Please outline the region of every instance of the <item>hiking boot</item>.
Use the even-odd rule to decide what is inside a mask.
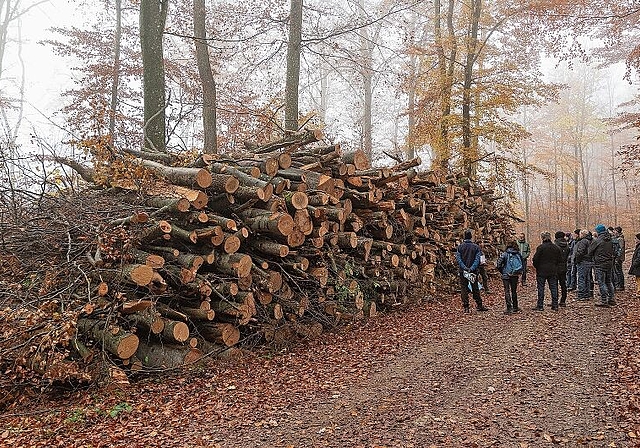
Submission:
[[[536,306],[531,309],[534,311],[543,311],[544,309],[545,308],[541,307]]]
[[[463,313],[468,314],[472,313],[471,312],[469,307],[464,307],[463,312]]]
[[[489,311],[489,308],[485,307],[487,306],[481,305],[477,307],[477,311],[482,312]]]
[[[556,311],[558,311],[559,308],[556,304],[555,306],[551,306],[551,310]]]
[[[517,313],[521,311],[521,309],[517,307],[514,307],[512,311],[513,313]]]
[[[594,304],[597,307],[601,307],[605,308],[609,307],[609,304],[608,303],[598,302]]]
[[[513,309],[509,308],[508,309],[507,308],[505,312],[504,310],[504,314],[506,315],[510,315],[513,314]]]

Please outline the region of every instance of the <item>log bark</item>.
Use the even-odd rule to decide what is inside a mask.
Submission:
[[[171,184],[192,188],[196,187],[203,188],[208,188],[212,183],[212,175],[207,169],[201,168],[172,167],[156,162],[142,159],[138,159],[141,165],[161,177],[166,178]]]
[[[142,361],[143,365],[154,368],[173,368],[191,364],[197,361],[203,356],[203,352],[199,349],[188,346],[164,344],[160,345],[145,342],[140,344],[136,353],[136,357]]]
[[[228,347],[236,345],[240,339],[240,331],[236,326],[226,323],[211,323],[205,324],[198,325],[198,331],[206,340],[224,345]]]
[[[89,319],[78,319],[77,324],[78,331],[88,335],[101,345],[104,349],[115,355],[121,359],[125,359],[129,358],[135,354],[139,344],[139,340],[137,336],[121,330],[114,334],[110,329],[106,328],[106,323],[97,320]]]

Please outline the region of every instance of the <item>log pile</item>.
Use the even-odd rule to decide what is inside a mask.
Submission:
[[[108,352],[128,369],[175,367],[192,362],[208,352],[231,350],[243,339],[254,334],[271,343],[283,344],[295,338],[316,336],[338,323],[375,315],[380,310],[430,296],[437,281],[456,279],[453,252],[465,228],[474,229],[489,254],[513,232],[510,222],[498,209],[493,192],[462,176],[417,172],[418,158],[387,167],[373,167],[362,151],[343,151],[338,144],[323,144],[320,131],[307,130],[264,145],[247,145],[242,154],[204,155],[185,163],[165,154],[135,153],[129,157],[130,163],[143,170],[144,182],[113,182],[107,194],[116,195],[122,212],[110,218],[84,252],[83,282],[78,282],[72,295],[83,302],[76,324],[78,335],[71,347],[85,360],[98,348]],[[82,178],[91,180],[91,169]]]

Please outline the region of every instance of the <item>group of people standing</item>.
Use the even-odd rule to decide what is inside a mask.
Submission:
[[[572,233],[556,232],[553,241],[550,232],[541,232],[541,244],[537,246],[533,256],[532,263],[536,273],[537,301],[533,309],[537,311],[543,311],[545,291],[547,285],[551,296],[551,309],[556,310],[567,305],[568,291],[576,291],[576,300],[582,301],[589,300],[594,297],[594,285],[598,285],[600,300],[594,304],[599,307],[608,307],[616,305],[615,292],[625,290],[625,281],[622,265],[625,260],[626,247],[622,227],[607,227],[599,223],[594,229],[595,233],[585,229],[578,229]],[[496,260],[496,267],[502,277],[507,315],[520,311],[517,292],[518,284],[526,285],[528,260],[531,254],[531,248],[522,232],[516,240],[508,242],[505,249]],[[459,274],[463,307],[466,313],[470,312],[469,299],[470,291],[479,311],[489,310],[483,303],[480,291],[482,285],[478,279],[480,275],[487,291],[487,275],[482,275],[485,258],[480,247],[472,241],[472,231],[465,230],[463,243],[459,245],[456,251],[456,258],[459,268]],[[640,232],[635,237],[635,248],[628,273],[636,278],[636,293],[640,298]]]

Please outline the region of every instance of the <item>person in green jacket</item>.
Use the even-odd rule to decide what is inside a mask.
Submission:
[[[526,287],[527,261],[531,251],[530,244],[526,242],[524,233],[519,233],[517,242],[519,249],[519,251],[523,261],[523,270],[521,278],[522,285]]]

